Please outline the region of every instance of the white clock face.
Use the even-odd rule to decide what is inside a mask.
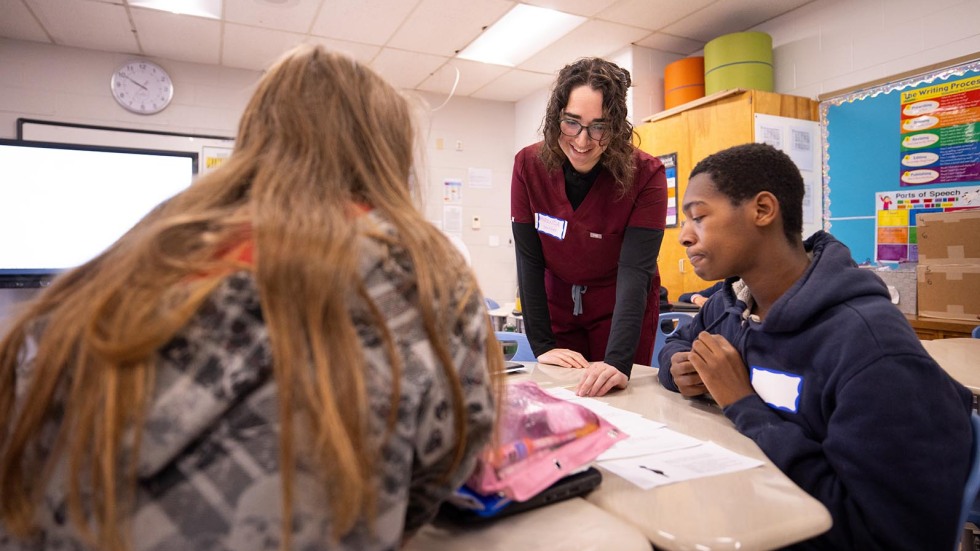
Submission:
[[[169,74],[160,66],[146,60],[135,60],[126,63],[117,69],[113,74],[111,80],[111,89],[113,96],[120,105],[129,111],[139,114],[152,114],[163,110],[171,101],[173,94],[173,86]]]

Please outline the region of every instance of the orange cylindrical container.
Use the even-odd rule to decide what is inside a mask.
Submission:
[[[705,96],[704,76],[704,58],[699,56],[680,59],[665,66],[664,81],[665,94],[664,99],[664,108],[668,109]]]

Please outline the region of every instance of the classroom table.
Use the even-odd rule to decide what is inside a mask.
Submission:
[[[496,331],[504,331],[506,325],[514,325],[517,332],[523,332],[523,318],[521,314],[515,314],[514,310],[516,303],[511,302],[494,309],[489,310],[488,313],[492,321]]]
[[[669,428],[703,440],[710,440],[728,449],[763,461],[763,466],[743,471],[693,480],[644,490],[608,471],[602,469],[603,483],[583,500],[574,499],[499,521],[482,530],[451,528],[441,525],[426,527],[410,548],[417,550],[466,549],[625,549],[629,547],[592,543],[592,520],[584,525],[570,517],[550,516],[559,504],[568,514],[589,515],[579,502],[584,501],[605,513],[602,522],[610,522],[603,533],[610,539],[623,530],[623,525],[641,533],[659,549],[678,550],[701,549],[770,549],[784,546],[819,535],[831,527],[831,518],[825,507],[797,486],[772,464],[752,441],[738,432],[717,406],[698,400],[691,400],[661,388],[654,368],[635,364],[628,388],[599,398],[616,407],[640,413],[650,419],[666,423]],[[534,380],[543,388],[575,387],[583,371],[542,364],[526,363],[529,373],[510,375],[509,381]],[[566,547],[548,545],[547,533],[560,532],[559,544],[578,542]],[[533,526],[535,537],[528,541],[525,526]],[[533,521],[532,513],[545,520]],[[586,536],[575,536],[583,530]]]
[[[646,537],[635,527],[581,498],[574,498],[481,525],[465,526],[455,525],[448,521],[439,520],[422,528],[418,534],[404,547],[404,551],[454,551],[467,550],[490,551],[650,551],[650,544]]]
[[[672,302],[671,305],[671,311],[678,312],[687,312],[696,313],[700,311],[701,307],[692,303],[678,302]]]
[[[665,423],[668,428],[707,441],[712,441],[732,451],[764,461],[761,467],[643,490],[629,482],[604,470],[603,484],[588,496],[587,500],[633,524],[643,532],[658,549],[771,549],[781,547],[816,536],[828,530],[832,524],[830,514],[822,504],[797,486],[774,465],[754,442],[737,431],[718,406],[703,400],[685,398],[660,386],[654,367],[634,366],[630,384],[626,390],[608,395],[602,399],[615,407],[639,413],[647,418]]]
[[[953,378],[968,388],[975,395],[980,395],[980,339],[970,338],[950,338],[948,339],[922,340],[922,345],[941,367],[947,371]]]

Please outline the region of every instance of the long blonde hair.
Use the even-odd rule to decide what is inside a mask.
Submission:
[[[156,352],[184,326],[213,289],[238,265],[222,258],[228,247],[250,236],[255,246],[254,270],[272,349],[281,423],[280,454],[283,483],[283,547],[288,546],[297,430],[304,430],[303,447],[323,475],[336,536],[345,534],[361,519],[372,519],[376,497],[371,478],[375,452],[367,435],[368,410],[364,376],[364,356],[348,311],[348,297],[359,296],[371,305],[357,273],[356,205],[374,209],[394,226],[413,263],[422,322],[453,392],[456,427],[456,463],[461,460],[466,438],[460,383],[452,362],[444,327],[452,327],[464,304],[451,301],[448,292],[462,281],[470,282],[469,293],[478,293],[474,278],[456,257],[451,245],[417,210],[408,185],[416,152],[414,119],[410,101],[356,60],[305,45],[290,52],[265,74],[242,116],[234,152],[225,163],[152,212],[102,255],[59,278],[14,322],[0,346],[0,522],[14,535],[25,536],[31,532],[43,491],[60,456],[68,463],[68,511],[79,532],[103,549],[127,549],[129,537],[118,526],[130,514],[136,488],[135,465],[143,416],[153,391]],[[15,405],[15,375],[32,335],[41,335],[27,392]],[[376,307],[375,320],[384,338],[396,388],[391,389],[392,411],[397,411],[400,359]],[[38,458],[38,439],[44,425],[55,419],[59,424],[54,453]],[[490,331],[486,358],[496,381],[503,360]]]

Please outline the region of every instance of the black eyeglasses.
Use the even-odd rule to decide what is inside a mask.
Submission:
[[[566,119],[559,120],[559,128],[562,134],[572,137],[576,137],[585,129],[589,137],[594,140],[600,141],[605,137],[609,130],[609,124],[604,122],[600,122],[589,125],[584,125],[573,119]]]

